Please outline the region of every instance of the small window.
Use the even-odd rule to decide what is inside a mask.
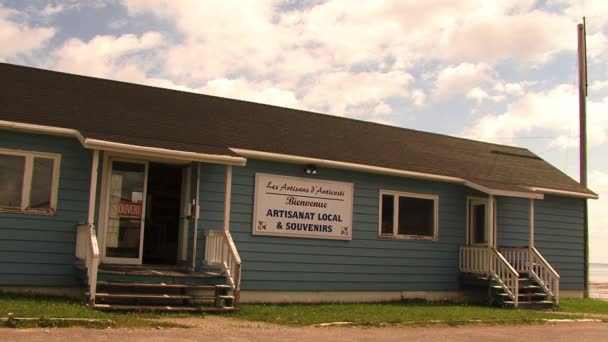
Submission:
[[[436,240],[438,235],[438,196],[430,195],[381,191],[380,216],[380,237],[391,238],[420,239],[431,239]]]
[[[43,153],[8,150],[0,149],[0,210],[42,213],[52,213],[56,209],[59,166],[59,155],[55,155]]]

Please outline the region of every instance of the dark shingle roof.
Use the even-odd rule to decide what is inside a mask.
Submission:
[[[594,193],[526,149],[487,143],[333,116],[230,99],[81,76],[0,63],[0,120],[60,127],[79,130],[85,137],[122,143],[192,152],[223,155],[235,155],[229,148],[238,148],[360,164],[462,178],[493,189],[527,191],[524,187],[535,187],[587,193]]]

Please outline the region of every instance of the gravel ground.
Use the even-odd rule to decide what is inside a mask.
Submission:
[[[89,342],[114,340],[119,341],[197,341],[282,341],[289,340],[322,342],[321,341],[469,341],[549,341],[553,342],[566,341],[608,341],[608,323],[564,323],[533,325],[503,325],[499,326],[473,325],[454,327],[444,325],[420,326],[357,327],[345,326],[317,327],[291,327],[212,316],[204,318],[188,318],[172,319],[173,322],[193,326],[188,329],[177,328],[165,329],[96,329],[74,328],[39,329],[20,329],[0,328],[0,341],[85,341]]]

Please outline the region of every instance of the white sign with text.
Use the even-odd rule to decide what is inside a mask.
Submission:
[[[253,234],[290,237],[329,239],[352,240],[353,187],[352,183],[329,181],[324,180],[257,173],[255,183]]]

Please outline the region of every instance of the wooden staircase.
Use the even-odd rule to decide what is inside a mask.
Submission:
[[[206,312],[231,311],[236,310],[233,289],[227,282],[226,277],[220,270],[207,270],[203,272],[190,272],[174,267],[145,266],[100,265],[97,280],[97,291],[93,303],[89,302],[93,308],[101,310],[136,311]]]
[[[534,247],[511,247],[499,248],[484,246],[462,246],[460,250],[460,269],[463,274],[460,281],[464,288],[480,288],[487,289],[490,304],[506,307],[540,309],[548,309],[559,305],[559,288],[560,276]]]
[[[550,297],[534,278],[525,273],[520,273],[518,280],[518,308],[539,309],[552,309],[555,304],[549,297]],[[489,290],[490,303],[496,305],[504,307],[514,307],[515,303],[504,290],[502,286],[495,284],[491,284]]]

